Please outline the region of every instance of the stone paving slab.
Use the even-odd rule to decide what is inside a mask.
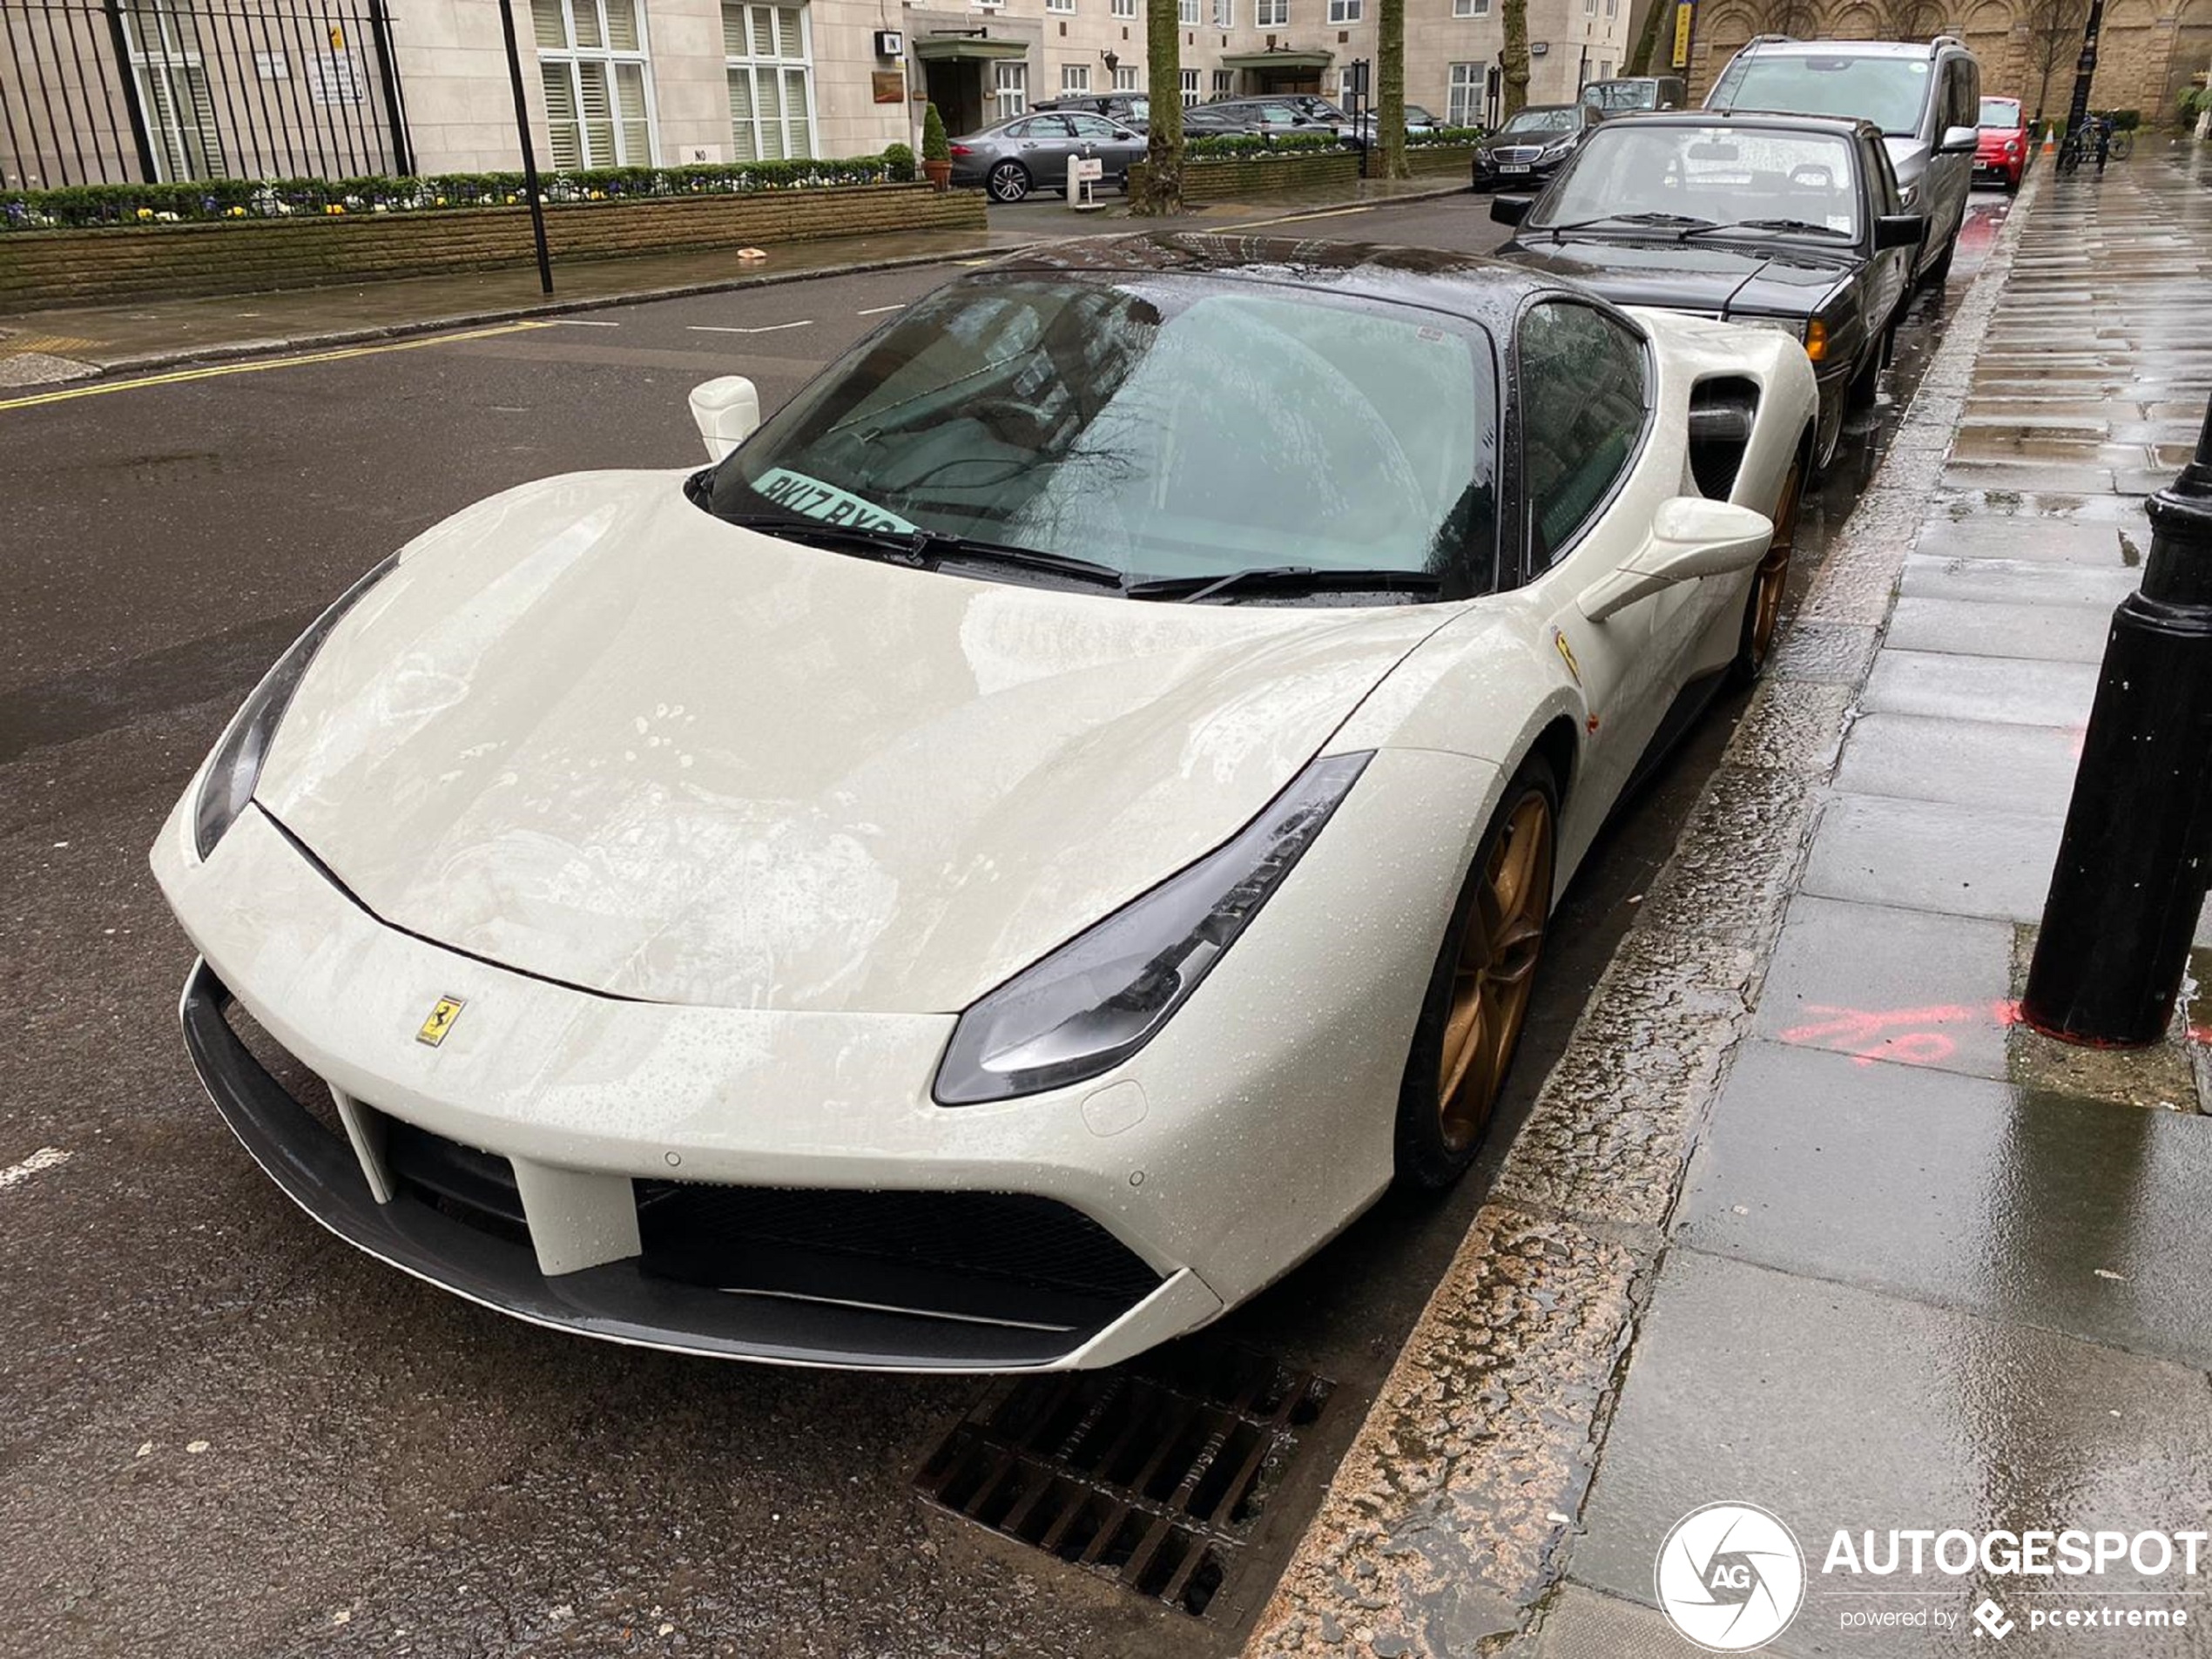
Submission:
[[[2110,616],[2109,607],[2050,603],[2018,603],[1905,596],[1896,603],[1884,642],[1885,651],[1946,651],[1993,658],[2094,663],[2101,661]]]
[[[2059,845],[2062,817],[1866,796],[1840,795],[1825,803],[1806,865],[1802,891],[1829,897],[1907,908],[2021,921],[2040,920]]]
[[[1902,597],[1960,600],[1980,604],[2088,606],[2105,616],[2140,584],[2140,570],[2118,563],[2094,567],[2002,556],[1932,556],[1925,550],[1918,550],[1907,559],[1898,590]]]
[[[2192,1366],[2212,1368],[2212,1117],[2026,1091],[2005,1082],[1932,1074],[1910,1066],[1761,1042],[1749,1045],[1734,1069],[1691,1176],[1675,1241],[1808,1277],[1857,1284]]]
[[[1843,792],[1900,798],[2062,816],[2071,799],[2081,736],[2077,729],[1869,711],[1857,720],[1834,781]]]
[[[1880,654],[1869,678],[1860,705],[1865,710],[1979,721],[2076,727],[2086,723],[2094,696],[2099,668],[2091,663],[2031,662],[1949,653],[1890,650]]]
[[[1846,1601],[1818,1571],[1835,1529],[2069,1527],[2176,1530],[2202,1527],[2212,1453],[2212,1396],[2201,1372],[2050,1332],[1685,1250],[1670,1252],[1642,1331],[1570,1568],[1574,1581],[1629,1601],[1650,1602],[1655,1554],[1669,1528],[1698,1502],[1734,1500],[1760,1504],[1788,1523],[1811,1558],[1805,1608],[1770,1652],[1905,1659],[1991,1651],[1968,1633],[1838,1634],[1840,1612],[1871,1601]],[[1850,1588],[1925,1588],[1961,1614],[1990,1588],[2010,1597],[2013,1586],[1928,1575],[1912,1587],[1893,1580],[1858,1580]],[[2142,1633],[2101,1650],[2155,1659],[2203,1653],[2191,1633]],[[2080,1638],[2020,1630],[1998,1652],[2037,1655],[2095,1651]],[[2179,1590],[2179,1574],[2148,1581],[2121,1570],[2100,1581],[2107,1590]],[[1898,1596],[1887,1605],[1912,1608],[1935,1598]]]
[[[2049,519],[2027,521],[2011,516],[1962,521],[1938,520],[1920,531],[1915,549],[1917,556],[1950,561],[1981,559],[2015,563],[2032,562],[2099,569],[2131,569],[2138,565],[2149,536],[2147,519],[2140,523],[2132,535],[2136,556],[2130,562],[2123,538],[2131,533],[2120,526]]]
[[[1813,1050],[1871,1061],[1896,1059],[1947,1072],[2002,1081],[2009,1071],[2005,1012],[1991,988],[2008,985],[2014,953],[2014,923],[1844,901],[1801,894],[1794,900],[1761,992],[1751,1029],[1758,1036]]]

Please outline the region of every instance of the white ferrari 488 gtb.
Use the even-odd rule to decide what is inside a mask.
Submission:
[[[1208,1322],[1292,1268],[1396,1181],[1441,1187],[1472,1160],[1513,1057],[1553,903],[1629,779],[1720,681],[1757,674],[1775,631],[1817,403],[1804,351],[1782,334],[1611,307],[1569,286],[1477,259],[1341,245],[1164,235],[1069,245],[962,276],[889,320],[763,424],[747,381],[713,381],[692,398],[713,465],[554,477],[457,514],[364,575],[267,673],[191,783],[152,855],[160,884],[199,953],[182,1004],[188,1050],[219,1112],[284,1191],[342,1238],[426,1281],[541,1325],[682,1351],[798,1364],[981,1371],[1103,1366]]]

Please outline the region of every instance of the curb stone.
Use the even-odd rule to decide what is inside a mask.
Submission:
[[[2020,193],[1985,266],[1940,330],[1940,341],[1880,469],[1842,528],[1783,647],[1629,931],[1602,974],[1474,1223],[1423,1312],[1248,1642],[1247,1659],[1527,1652],[1563,1573],[1690,1156],[1742,1041],[1820,812],[1816,792],[1831,769],[1965,404],[1974,361],[2040,191],[2040,172]],[[1806,651],[1811,671],[1797,673],[1789,641],[1810,621],[1844,649]]]

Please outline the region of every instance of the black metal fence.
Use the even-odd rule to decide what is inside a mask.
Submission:
[[[0,0],[0,187],[32,188],[217,179],[347,178],[413,171],[401,86],[384,0]]]

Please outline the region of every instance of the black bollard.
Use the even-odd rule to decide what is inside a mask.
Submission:
[[[2212,406],[2193,459],[2174,484],[2149,497],[2153,539],[2141,587],[2116,609],[2021,1011],[2029,1025],[2056,1038],[2095,1046],[2141,1046],[2157,1042],[2168,1028],[2212,873]]]

